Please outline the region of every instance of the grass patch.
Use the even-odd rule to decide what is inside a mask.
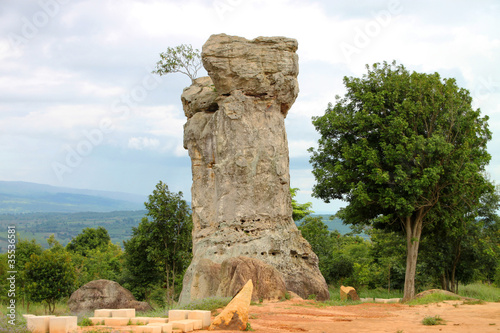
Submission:
[[[13,325],[8,321],[12,320],[2,312],[0,315],[0,332],[21,333],[30,333],[32,332],[28,330],[26,325],[26,321],[22,315],[18,312],[16,313],[16,317],[14,321],[14,325]]]
[[[460,300],[461,298],[457,296],[448,295],[440,293],[434,293],[418,298],[414,299],[406,303],[406,304],[411,305],[423,305],[433,303],[438,303],[447,300]]]
[[[445,321],[438,315],[434,316],[428,316],[423,319],[422,322],[423,325],[446,325]]]
[[[396,298],[402,298],[403,296],[403,292],[398,290],[393,290],[389,291],[386,289],[381,288],[373,289],[363,289],[363,288],[358,291],[357,292],[360,297],[367,298],[381,298],[385,299]]]
[[[78,323],[79,326],[93,326],[93,324],[91,320],[87,317],[83,317],[83,319],[82,317]]]
[[[490,285],[479,282],[476,283],[473,283],[465,286],[463,285],[459,285],[458,294],[462,296],[471,298],[478,299],[489,302],[500,302],[500,288]]]
[[[179,309],[190,310],[204,310],[214,312],[218,309],[226,306],[232,299],[228,297],[209,297],[203,299],[197,300],[179,308]]]

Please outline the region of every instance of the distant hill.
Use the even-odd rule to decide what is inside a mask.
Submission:
[[[0,181],[0,214],[12,214],[42,212],[57,212],[61,213],[92,212],[132,211],[144,209],[144,202],[147,201],[147,196],[116,192],[77,189],[53,186],[26,182],[10,181]]]
[[[85,228],[95,228],[102,226],[107,229],[113,243],[118,244],[122,246],[124,240],[129,239],[132,233],[132,228],[138,225],[147,212],[145,209],[138,211],[91,212],[67,213],[42,212],[34,213],[10,214],[0,214],[0,230],[0,253],[6,253],[8,243],[7,234],[7,226],[15,226],[18,239],[34,239],[45,248],[48,246],[46,239],[53,234],[62,245],[65,245]]]

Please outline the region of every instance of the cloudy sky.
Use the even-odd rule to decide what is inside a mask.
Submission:
[[[182,89],[190,84],[189,78],[178,73],[160,77],[150,74],[161,52],[171,45],[190,44],[199,49],[211,34],[222,33],[250,38],[279,35],[298,39],[300,93],[286,120],[290,151],[291,186],[301,188],[298,198],[300,202],[312,201],[315,211],[335,213],[342,202],[326,204],[309,196],[314,183],[307,148],[315,146],[318,136],[311,123],[311,117],[321,115],[336,95],[345,93],[342,83],[343,76],[361,76],[365,71],[365,64],[395,60],[410,69],[422,72],[438,72],[444,77],[455,77],[461,87],[468,88],[474,98],[474,106],[490,117],[489,123],[494,135],[488,149],[493,157],[488,170],[493,180],[500,185],[500,2],[496,0],[421,0],[341,0],[337,1],[289,0],[162,0],[2,0],[0,4],[0,180],[25,181],[68,187],[149,194],[160,179],[174,191],[182,191],[190,201],[191,172],[188,154],[182,147],[184,116],[180,99]]]

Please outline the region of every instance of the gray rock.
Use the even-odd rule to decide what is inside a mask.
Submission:
[[[72,312],[92,311],[96,309],[109,309],[132,308],[136,309],[138,311],[147,311],[152,309],[148,303],[137,301],[130,291],[121,286],[116,282],[102,279],[92,281],[84,285],[74,292],[68,301],[68,306]]]
[[[284,120],[298,93],[298,59],[296,54],[297,44],[295,40],[282,37],[260,37],[251,41],[222,34],[211,36],[203,47],[202,61],[214,83],[218,95],[215,100],[219,108],[214,112],[193,112],[185,106],[185,114],[191,114],[184,128],[184,147],[188,150],[192,163],[193,259],[185,275],[180,302],[186,303],[207,292],[198,290],[193,282],[203,265],[198,265],[203,258],[219,264],[230,258],[244,256],[258,259],[270,265],[282,274],[287,288],[304,298],[313,293],[321,300],[329,298],[328,288],[318,268],[318,260],[307,241],[302,237],[293,220],[291,207],[288,146]]]

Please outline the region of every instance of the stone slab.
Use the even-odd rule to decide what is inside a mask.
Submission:
[[[49,321],[52,316],[31,316],[26,318],[27,324],[27,328],[33,333],[44,333],[49,332]]]
[[[192,319],[201,320],[202,322],[202,328],[206,328],[210,326],[211,322],[211,311],[195,310],[188,312],[188,319]]]
[[[186,320],[180,320],[171,322],[173,330],[177,329],[182,331],[183,332],[190,332],[194,330],[194,324],[192,320],[184,319]]]
[[[112,317],[108,318],[105,318],[105,325],[114,326],[124,326],[128,325],[128,324],[131,319],[132,318],[124,317]]]
[[[188,315],[190,311],[191,310],[169,310],[168,314],[169,322],[184,320],[188,319]]]
[[[49,320],[49,333],[66,333],[76,331],[78,327],[77,324],[77,316],[60,316],[58,317],[51,317]]]
[[[94,310],[94,317],[111,317],[111,313],[112,309],[98,309]]]
[[[105,319],[110,318],[108,317],[89,317],[89,319],[92,323],[94,325],[101,325],[105,323]]]
[[[134,318],[130,318],[131,324],[136,325],[147,325],[149,323],[150,317],[136,317]]]
[[[146,326],[158,326],[162,328],[162,333],[172,333],[172,324],[170,323],[150,323]]]
[[[149,318],[148,319],[148,323],[166,323],[168,322],[168,318],[156,317],[151,317]]]
[[[114,309],[112,310],[111,311],[111,317],[123,317],[134,318],[135,316],[135,309]]]

